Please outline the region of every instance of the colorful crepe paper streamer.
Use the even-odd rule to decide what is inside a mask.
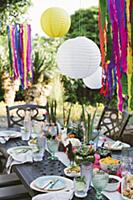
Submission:
[[[98,22],[99,20],[100,45],[102,57],[102,61],[103,73],[105,76],[103,81],[103,85],[101,91],[102,94],[109,98],[111,98],[115,93],[117,85],[118,107],[121,112],[123,104],[122,91],[122,85],[121,81],[122,77],[122,74],[127,74],[128,84],[127,83],[128,95],[128,110],[133,112],[133,0],[99,0],[99,17]]]
[[[28,86],[32,79],[32,71],[31,52],[31,26],[26,24],[27,25],[19,24],[15,24],[17,25],[13,25],[7,26],[8,39],[9,55],[10,62],[11,68],[10,73],[14,80],[19,78],[21,83],[22,88],[24,89],[28,88]]]

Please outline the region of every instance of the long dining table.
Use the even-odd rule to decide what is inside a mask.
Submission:
[[[51,160],[47,159],[49,155],[49,152],[45,151],[43,160],[31,163],[27,163],[14,165],[12,167],[12,171],[16,173],[27,190],[31,198],[40,193],[36,191],[32,189],[31,190],[30,184],[32,181],[41,176],[49,175],[53,175],[62,176],[67,178],[64,173],[64,169],[66,166],[59,160]],[[4,144],[0,144],[0,150],[7,159],[8,157],[7,150],[12,147],[18,146],[27,145],[27,143],[26,141],[22,141],[21,138],[17,138],[15,139],[11,139]],[[85,200],[93,200],[97,199],[95,197],[96,192],[92,187],[88,192],[88,193],[87,197],[83,198]],[[73,195],[73,200],[76,200],[81,199],[74,196]],[[108,198],[104,196],[104,200],[108,200]]]

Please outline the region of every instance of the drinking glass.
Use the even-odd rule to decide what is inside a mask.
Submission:
[[[38,135],[42,133],[43,127],[43,123],[41,122],[36,121],[32,120],[32,132],[31,136],[32,138],[36,138]]]
[[[48,139],[47,142],[47,147],[49,151],[51,154],[48,158],[48,159],[53,160],[57,160],[58,159],[55,155],[55,154],[58,150],[58,141],[55,139]]]
[[[21,127],[21,136],[22,140],[27,141],[30,139],[30,133],[28,129],[24,127]]]
[[[81,177],[75,177],[74,180],[74,184],[75,196],[81,198],[83,198],[87,196],[87,185],[86,180],[84,176],[79,176]]]
[[[33,160],[35,161],[39,161],[43,160],[44,152],[45,152],[46,140],[44,137],[39,137],[38,135],[37,140],[37,142],[38,143],[34,144],[33,151]]]
[[[129,154],[130,166],[131,174],[133,174],[133,147],[130,147]]]
[[[104,200],[104,199],[101,193],[104,189],[107,184],[109,179],[109,175],[107,173],[103,172],[99,173],[93,173],[92,182],[94,187],[96,191],[96,200]]]
[[[121,159],[122,163],[121,166],[122,172],[122,176],[124,176],[129,173],[131,172],[131,165],[132,159],[130,151],[132,149],[128,147],[124,147],[123,149],[122,147],[121,155]]]

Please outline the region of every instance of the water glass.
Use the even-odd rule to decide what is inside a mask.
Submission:
[[[86,180],[84,176],[79,176],[81,177],[75,177],[74,180],[74,186],[75,196],[81,198],[83,198],[87,196],[87,185]]]
[[[94,187],[96,191],[96,200],[103,200],[104,199],[101,193],[105,188],[105,187],[107,184],[109,179],[109,175],[106,173],[102,171],[103,172],[97,173],[93,173],[93,175],[92,182]]]
[[[42,133],[43,127],[43,123],[42,122],[34,121],[33,119],[32,124],[32,133],[31,137],[34,138],[38,136],[38,135]]]
[[[33,151],[33,160],[35,161],[39,161],[43,160],[44,153],[45,151],[46,143],[46,139],[43,137],[37,137],[37,142],[34,146]]]
[[[122,176],[124,176],[129,173],[131,172],[131,165],[132,159],[130,151],[132,149],[128,147],[124,147],[123,149],[122,147],[121,155],[121,159],[122,163],[121,166],[122,172]]]
[[[27,128],[23,127],[21,127],[21,136],[22,140],[27,141],[30,139],[30,132]]]
[[[57,160],[58,159],[55,155],[55,154],[58,150],[59,142],[55,139],[48,139],[47,142],[47,147],[49,151],[51,154],[48,158],[48,159],[53,160]]]

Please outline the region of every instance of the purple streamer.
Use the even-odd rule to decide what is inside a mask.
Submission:
[[[120,54],[119,45],[118,30],[118,25],[117,16],[115,4],[115,0],[108,0],[110,7],[110,20],[112,25],[113,39],[113,46],[115,58],[114,58],[117,70],[118,84],[119,88],[118,86],[118,99],[119,101],[118,106],[120,111],[122,111],[122,106],[123,102],[122,97],[122,87],[120,79],[121,80],[120,62]]]
[[[21,84],[22,88],[24,88],[24,69],[23,56],[23,26],[24,25],[20,24],[20,52],[21,58],[20,56],[21,68],[21,72],[20,76]]]
[[[127,70],[127,60],[126,62],[127,53],[126,48],[127,50],[127,32],[125,28],[124,21],[125,23],[124,16],[125,18],[124,8],[125,0],[115,0],[116,12],[116,16],[118,23],[118,30],[120,41],[119,45],[120,49],[120,66],[123,72],[125,73]]]

